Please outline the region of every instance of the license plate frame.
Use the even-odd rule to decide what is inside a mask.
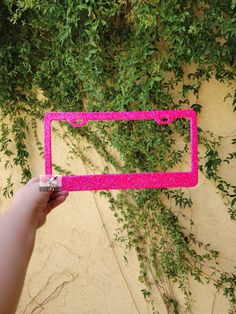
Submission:
[[[186,118],[190,119],[190,136],[191,170],[187,172],[152,172],[132,173],[110,174],[80,175],[66,176],[62,176],[62,189],[70,191],[106,190],[121,189],[165,188],[192,187],[198,183],[198,149],[197,126],[197,116],[195,111],[191,109],[186,109],[182,110],[165,110],[143,111],[121,112],[49,112],[44,115],[44,145],[45,175],[52,175],[51,122],[56,120],[69,122],[73,127],[82,127],[89,121],[128,120],[154,120],[159,124],[170,124],[175,118]]]

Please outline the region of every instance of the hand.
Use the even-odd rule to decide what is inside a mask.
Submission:
[[[26,219],[30,219],[31,222],[36,229],[42,226],[46,222],[46,218],[49,212],[56,207],[64,202],[69,193],[68,191],[62,191],[58,192],[48,191],[47,192],[39,190],[39,175],[30,180],[27,184],[18,190],[13,199],[12,206],[23,215]]]
[[[55,192],[51,191],[47,192],[43,192],[39,190],[39,176],[32,179],[15,194],[12,202],[12,206],[1,216],[0,223],[0,250],[1,254],[0,263],[0,313],[15,313],[22,289],[28,264],[33,251],[36,237],[37,229],[45,223],[47,215],[52,209],[64,202],[68,194],[68,191]]]

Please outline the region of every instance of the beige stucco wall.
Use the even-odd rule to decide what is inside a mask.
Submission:
[[[99,197],[98,193],[90,192],[71,192],[66,202],[52,212],[48,218],[47,222],[38,232],[35,248],[28,271],[23,292],[17,313],[74,314],[86,314],[90,313],[103,314],[121,314],[152,313],[150,305],[144,301],[141,291],[144,287],[138,281],[138,265],[134,251],[125,253],[121,245],[114,241],[114,233],[118,225],[105,200]],[[188,190],[194,202],[194,207],[190,213],[188,208],[184,211],[194,219],[195,225],[192,230],[198,239],[207,243],[211,243],[213,248],[221,252],[219,261],[225,271],[234,271],[233,267],[236,263],[236,223],[231,221],[221,198],[213,184],[209,182],[200,174],[199,185]],[[203,83],[200,92],[199,104],[204,104],[203,111],[199,119],[199,126],[214,132],[219,135],[228,136],[236,133],[236,113],[232,113],[231,100],[223,102],[224,96],[229,92],[227,86],[213,80]],[[203,286],[191,280],[191,287],[195,301],[193,307],[193,314],[216,314],[227,313],[228,305],[223,296],[215,293],[215,289],[210,285]],[[34,175],[44,174],[44,163],[35,144],[33,134],[27,138],[30,154],[30,163]],[[223,176],[236,185],[236,162],[232,162],[231,166],[222,168]],[[65,145],[59,141],[60,146],[57,150],[57,160],[64,159]],[[0,186],[4,187],[7,174],[1,161],[1,173]],[[72,163],[71,169],[77,172],[87,172],[82,163],[76,165]],[[11,201],[1,198],[1,211],[5,210]],[[38,122],[38,135],[43,140],[43,124]],[[223,150],[228,151],[230,147],[230,138],[225,138]],[[165,313],[161,299],[157,296],[156,300],[159,304],[160,313]],[[19,186],[19,173],[14,173],[16,190]],[[128,264],[124,260],[124,253],[128,258]],[[196,102],[193,96],[189,96],[192,102]]]

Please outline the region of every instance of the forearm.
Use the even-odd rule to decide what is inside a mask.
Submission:
[[[27,267],[33,250],[36,233],[36,229],[32,227],[31,219],[24,211],[12,206],[0,219],[0,314],[11,314],[15,313],[23,286]]]
[[[0,219],[0,314],[14,314],[17,307],[24,282],[25,276],[30,258],[34,247],[36,232],[36,230],[45,223],[47,214],[54,208],[63,203],[68,195],[68,191],[54,191],[41,192],[39,189],[39,176],[33,178],[15,194],[13,200],[11,208]]]

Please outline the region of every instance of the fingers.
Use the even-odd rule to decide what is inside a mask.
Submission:
[[[60,196],[65,196],[63,195],[68,196],[69,194],[69,192],[67,191],[60,191],[58,192],[53,192],[53,193],[50,197],[50,201],[55,199]]]
[[[68,194],[64,194],[57,197],[56,198],[49,201],[50,207],[50,211],[64,202],[67,197],[69,193]]]

